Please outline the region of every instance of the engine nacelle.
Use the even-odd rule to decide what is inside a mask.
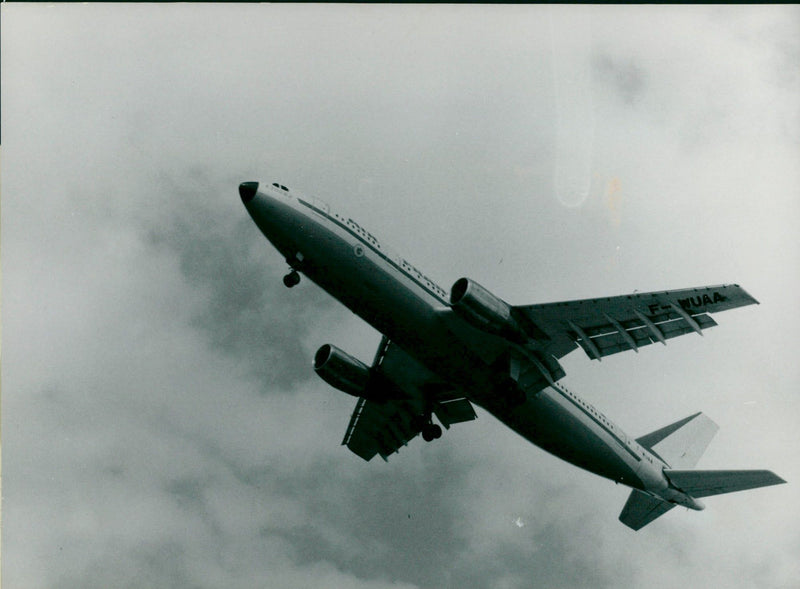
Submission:
[[[522,330],[512,315],[512,310],[511,306],[491,293],[479,284],[467,278],[460,278],[451,287],[450,302],[453,309],[456,313],[473,326],[483,331],[505,337],[518,337],[522,335]]]
[[[334,346],[330,344],[325,344],[319,348],[314,357],[313,366],[315,371],[326,383],[339,390],[356,397],[362,397],[366,396],[371,378],[371,371],[365,364]]]

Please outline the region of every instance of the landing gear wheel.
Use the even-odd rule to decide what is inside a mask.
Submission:
[[[425,441],[429,442],[442,436],[442,430],[440,426],[436,424],[426,424],[422,429],[422,436]]]
[[[293,269],[291,272],[283,277],[283,282],[286,287],[291,288],[297,285],[300,281],[300,276],[298,272]]]

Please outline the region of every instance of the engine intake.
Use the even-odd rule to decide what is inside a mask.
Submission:
[[[365,364],[336,347],[330,344],[325,344],[319,348],[314,357],[313,366],[315,371],[326,383],[339,390],[356,397],[365,396],[371,379],[371,371]]]
[[[522,335],[522,331],[512,314],[512,307],[477,283],[467,278],[461,278],[452,285],[450,299],[453,310],[466,321],[478,329],[503,337],[518,337]]]

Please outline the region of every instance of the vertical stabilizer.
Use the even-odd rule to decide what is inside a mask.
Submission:
[[[672,469],[688,469],[694,467],[719,428],[712,420],[702,413],[698,413],[636,439],[638,443],[652,451],[668,464]]]

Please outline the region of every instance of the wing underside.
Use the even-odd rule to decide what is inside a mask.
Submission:
[[[417,362],[386,338],[382,339],[372,368],[404,394],[402,398],[388,399],[382,402],[360,398],[353,412],[342,443],[363,459],[369,461],[377,454],[385,460],[419,434],[428,414],[433,413],[447,429],[453,424],[472,420],[477,417],[469,400],[438,379],[426,368]]]
[[[589,358],[598,360],[609,355],[630,350],[638,351],[640,347],[658,342],[664,344],[669,339],[693,332],[701,334],[703,330],[718,324],[708,314],[751,304],[758,302],[738,285],[721,285],[698,288],[655,292],[536,305],[514,307],[515,312],[523,314],[547,337],[538,341],[540,345],[556,358],[562,357],[577,347],[581,348]]]
[[[395,401],[380,403],[360,398],[351,417],[343,442],[351,451],[365,460],[369,461],[377,454],[385,459],[407,443],[421,431],[421,425],[415,421],[415,416],[422,412],[422,408],[419,404]]]

